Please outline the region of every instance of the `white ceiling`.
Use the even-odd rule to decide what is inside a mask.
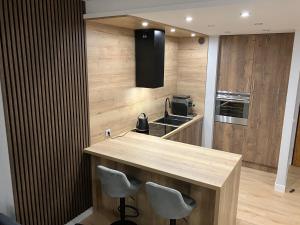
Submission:
[[[107,15],[129,14],[145,18],[151,20],[167,24],[192,30],[209,35],[237,34],[290,32],[300,29],[300,0],[185,0],[125,0],[121,1],[113,0],[106,1],[102,0],[91,0],[87,2],[88,12],[98,16]],[[249,10],[251,14],[250,18],[243,19],[239,17],[242,10]],[[190,23],[186,23],[185,16],[192,16],[194,20]],[[102,8],[102,13],[97,9],[96,4]],[[256,23],[263,23],[263,25],[253,25]]]

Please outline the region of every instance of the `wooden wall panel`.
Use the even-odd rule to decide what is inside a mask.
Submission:
[[[149,116],[150,120],[159,116],[163,116],[165,98],[170,97],[175,94],[191,94],[195,102],[197,113],[203,114],[206,76],[207,52],[207,42],[203,45],[198,44],[197,39],[189,38],[181,38],[167,37],[165,47],[165,83],[164,87],[155,89],[135,88],[135,53],[134,30],[101,24],[98,20],[94,21],[91,20],[87,22],[87,48],[90,110],[91,143],[95,143],[105,139],[105,129],[111,128],[113,136],[134,128],[139,114],[144,112]]]
[[[205,39],[205,43],[201,45],[198,42],[198,38],[180,38],[178,46],[178,73],[177,90],[177,94],[189,95],[193,98],[193,102],[195,105],[194,111],[199,114],[204,114],[206,83],[208,51],[208,38]]]
[[[89,145],[89,134],[86,66],[85,27],[83,19],[82,2],[78,0],[68,0],[64,1],[54,0],[0,0],[0,77],[5,105],[6,123],[8,136],[17,220],[23,225],[41,225],[64,224],[91,206],[91,188],[90,159],[82,154],[82,150]]]
[[[90,113],[91,141],[95,143],[105,139],[104,131],[110,127],[113,136],[134,128],[139,114],[145,112],[150,119],[163,115],[165,98],[171,96],[176,93],[177,71],[177,52],[178,44],[176,38],[167,37],[165,47],[165,86],[161,88],[151,89],[135,87],[135,48],[134,31],[128,29],[99,24],[93,21],[87,21],[87,44],[88,66],[89,93]]]

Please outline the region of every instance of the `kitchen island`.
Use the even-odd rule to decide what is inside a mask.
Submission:
[[[122,171],[129,175],[134,176],[143,182],[151,181],[174,188],[190,196],[195,199],[197,203],[197,207],[188,218],[188,225],[235,225],[236,221],[237,203],[238,197],[241,163],[241,156],[236,154],[229,153],[176,142],[152,136],[130,132],[125,135],[114,139],[109,139],[94,145],[84,150],[84,152],[92,156],[93,207],[95,212],[104,224],[116,220],[117,216],[113,211],[118,207],[118,199],[112,199],[106,196],[102,193],[100,183],[95,173],[96,167],[99,164]],[[130,198],[126,199],[127,203],[136,206],[140,211],[140,216],[131,220],[142,225],[163,225],[169,223],[155,215],[148,202],[144,188],[143,187],[133,199]],[[186,222],[178,221],[178,224],[183,224]]]

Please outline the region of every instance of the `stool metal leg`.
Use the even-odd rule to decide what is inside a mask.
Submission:
[[[125,198],[120,198],[120,217],[123,224],[125,220]]]
[[[133,222],[128,220],[125,220],[125,207],[126,209],[125,202],[125,198],[120,198],[120,220],[113,223],[110,225],[135,225],[137,224]]]
[[[176,225],[176,220],[175,219],[171,219],[170,221],[170,225]]]

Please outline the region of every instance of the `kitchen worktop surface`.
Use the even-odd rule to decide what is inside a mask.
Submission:
[[[85,153],[136,167],[142,169],[157,173],[197,185],[207,187],[218,190],[222,187],[232,172],[239,163],[241,159],[240,155],[205,148],[171,141],[157,137],[131,132],[129,132],[123,136],[112,139],[109,139],[94,145],[84,150]]]

